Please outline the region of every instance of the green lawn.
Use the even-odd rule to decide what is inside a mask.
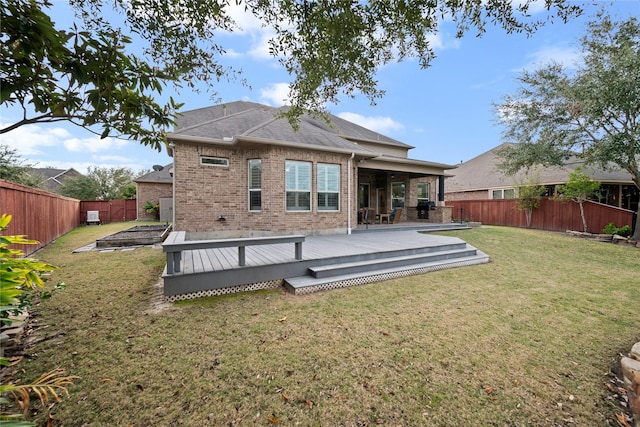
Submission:
[[[80,378],[69,390],[71,395],[50,409],[56,426],[244,426],[248,425],[319,426],[421,425],[444,426],[616,426],[615,414],[622,412],[605,387],[620,358],[640,337],[640,250],[568,237],[562,234],[511,228],[489,227],[445,234],[462,238],[491,256],[491,263],[303,296],[293,296],[277,290],[201,299],[156,309],[158,277],[165,263],[162,250],[143,249],[127,252],[70,254],[71,250],[131,224],[115,224],[77,229],[38,253],[37,257],[60,267],[50,282],[65,281],[68,287],[37,307],[36,337],[48,338],[29,350],[21,365],[26,381],[57,366]]]

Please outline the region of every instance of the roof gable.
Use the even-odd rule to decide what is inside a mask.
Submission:
[[[413,147],[330,114],[329,122],[307,115],[301,116],[298,129],[294,130],[288,121],[279,115],[289,107],[278,108],[244,101],[235,102],[183,112],[178,119],[176,129],[169,135],[188,137],[207,138],[223,140],[245,137],[338,149],[356,151],[368,151],[358,146],[357,141],[364,141],[395,146],[406,150]]]
[[[173,182],[172,171],[173,167],[173,163],[169,163],[163,167],[159,170],[154,170],[135,179],[133,181],[137,183],[167,183],[172,184]]]

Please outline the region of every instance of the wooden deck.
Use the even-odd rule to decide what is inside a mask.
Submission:
[[[407,270],[419,264],[425,264],[427,260],[407,261],[407,257],[414,257],[418,254],[429,254],[432,258],[435,253],[450,254],[446,251],[468,249],[468,245],[460,239],[418,232],[425,227],[405,224],[401,227],[388,227],[362,229],[349,235],[307,236],[302,247],[302,259],[296,260],[292,243],[246,246],[246,265],[238,266],[238,249],[231,247],[208,249],[186,250],[182,253],[181,271],[170,274],[164,273],[164,294],[167,299],[174,300],[248,290],[281,287],[287,278],[304,278],[317,267],[361,263],[362,267],[356,276],[361,277],[378,273],[375,260],[394,259],[398,267],[387,266],[385,271]],[[479,252],[476,256],[470,257],[466,253],[464,260],[449,262],[454,266],[488,262],[488,257]],[[443,227],[428,227],[427,230],[437,230]],[[453,258],[453,255],[444,255],[439,258]]]

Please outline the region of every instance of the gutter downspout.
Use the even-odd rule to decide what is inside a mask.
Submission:
[[[352,193],[352,162],[356,154],[352,152],[350,157],[348,161],[348,223],[347,234],[350,235],[352,234],[351,219],[351,215]]]
[[[172,219],[172,231],[176,231],[175,213],[176,213],[175,205],[176,203],[176,184],[175,169],[176,171],[175,164],[175,145],[173,142],[168,143],[172,150],[173,165],[172,166],[173,170],[172,177],[172,216],[171,221]]]

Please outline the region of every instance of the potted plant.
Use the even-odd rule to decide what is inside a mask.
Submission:
[[[155,220],[159,220],[159,209],[160,211],[159,203],[155,203],[148,201],[145,204],[144,209],[146,213],[154,215]]]

